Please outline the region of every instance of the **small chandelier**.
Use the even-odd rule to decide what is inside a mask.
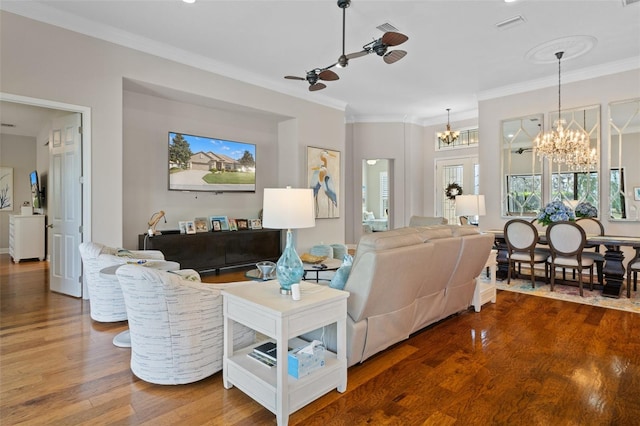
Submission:
[[[437,135],[439,141],[448,145],[452,144],[458,139],[459,135],[459,131],[451,131],[450,122],[450,108],[446,108],[448,114],[446,130],[445,132],[438,132]]]
[[[566,121],[561,118],[561,72],[560,63],[564,52],[558,52],[554,55],[558,58],[558,118],[554,123],[555,129],[536,137],[535,142],[535,149],[538,157],[544,158],[548,158],[553,162],[560,164],[567,164],[571,170],[579,170],[584,171],[592,169],[597,162],[595,149],[591,150],[588,136],[585,131],[569,130],[564,128]]]

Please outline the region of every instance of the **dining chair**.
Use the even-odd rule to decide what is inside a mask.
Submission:
[[[546,234],[546,238],[550,248],[551,254],[548,259],[550,266],[551,279],[550,290],[554,290],[556,267],[567,268],[577,270],[578,274],[578,281],[580,296],[584,296],[582,274],[583,269],[589,269],[590,289],[593,290],[593,273],[594,259],[583,256],[583,251],[586,244],[586,234],[583,228],[574,222],[570,221],[561,221],[552,223],[547,227]]]
[[[599,283],[603,285],[603,274],[604,256],[600,251],[600,244],[591,244],[587,243],[585,246],[585,251],[583,252],[583,256],[592,258],[595,263]],[[604,226],[598,219],[584,217],[577,219],[576,223],[585,230],[586,236],[593,235],[601,236],[605,234]]]
[[[507,277],[508,281],[507,284],[510,284],[512,270],[516,263],[520,265],[523,263],[529,264],[532,287],[535,288],[535,264],[545,263],[545,282],[548,276],[547,259],[549,256],[549,251],[535,247],[537,246],[539,234],[535,226],[531,223],[522,219],[512,219],[505,224],[504,229],[504,235],[507,246],[508,272]]]
[[[630,260],[627,266],[627,297],[630,298],[631,296],[631,277],[633,274],[633,279],[634,291],[637,291],[637,275],[640,270],[640,245],[639,247],[635,247],[636,253],[635,257]]]

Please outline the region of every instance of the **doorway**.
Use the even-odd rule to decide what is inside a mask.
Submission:
[[[436,160],[435,177],[436,187],[435,196],[436,216],[441,216],[447,219],[449,224],[459,224],[459,220],[455,210],[455,200],[449,197],[456,194],[447,194],[447,189],[451,184],[456,184],[461,188],[463,194],[478,194],[479,188],[479,164],[477,156],[469,157],[451,158]]]
[[[72,176],[66,176],[65,181],[82,182],[81,195],[72,201],[79,204],[80,241],[91,241],[91,170],[90,166],[91,152],[91,111],[88,107],[29,97],[4,93],[0,93],[0,102],[11,104],[19,104],[62,111],[70,113],[77,113],[81,114],[80,123],[83,133],[80,158],[81,166]],[[55,245],[50,243],[50,260],[52,265],[81,265],[79,250],[69,250],[63,255],[55,250]],[[49,214],[49,207],[56,196],[51,190],[55,183],[55,177],[49,174],[47,211]],[[79,290],[69,294],[89,299],[85,280]],[[80,283],[80,268],[78,266],[68,280]],[[54,268],[49,267],[50,279]],[[47,233],[51,232],[49,227]]]
[[[362,161],[362,220],[364,233],[384,231],[391,229],[392,206],[390,189],[391,185],[390,160],[386,159],[367,159]]]

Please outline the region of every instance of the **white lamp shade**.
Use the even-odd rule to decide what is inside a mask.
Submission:
[[[310,188],[265,188],[263,200],[263,215],[262,226],[266,228],[277,229],[293,229],[315,227],[315,207],[313,195],[313,190]]]
[[[484,195],[477,195],[474,194],[470,195],[459,195],[455,197],[456,215],[459,216],[482,216],[486,214],[485,200]]]

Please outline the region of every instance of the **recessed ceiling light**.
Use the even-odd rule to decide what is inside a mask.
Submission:
[[[517,1],[518,0],[504,0],[505,3],[509,3]]]
[[[191,4],[195,3],[196,0],[181,0],[185,3]]]

